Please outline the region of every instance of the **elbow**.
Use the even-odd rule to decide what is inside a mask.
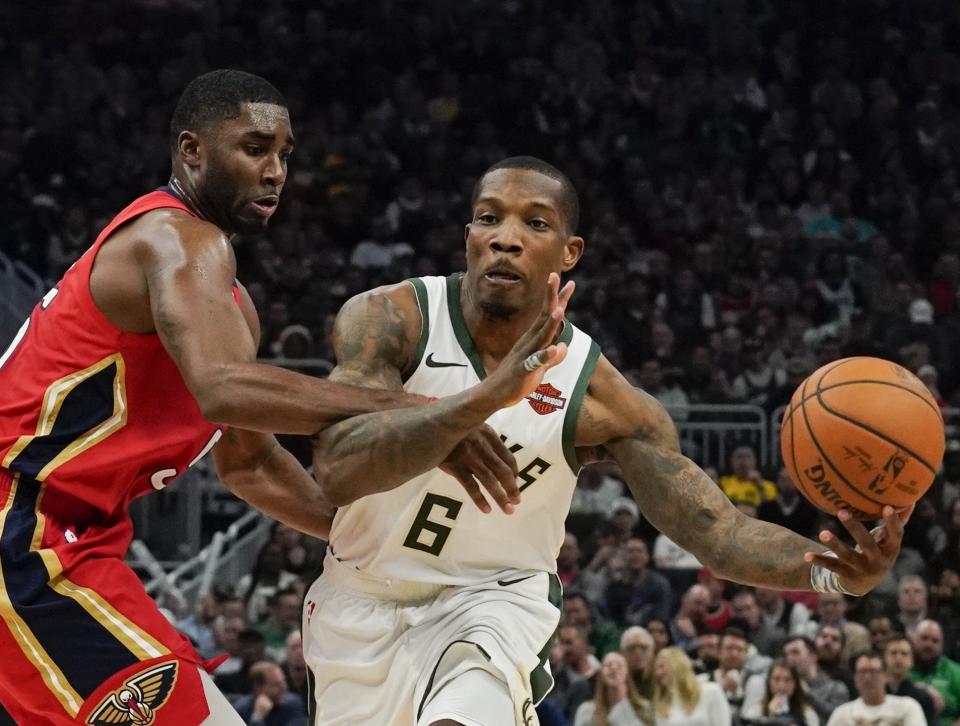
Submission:
[[[210,422],[219,425],[235,425],[234,418],[238,396],[227,371],[208,371],[202,376],[190,383],[189,387],[194,396],[202,415]]]

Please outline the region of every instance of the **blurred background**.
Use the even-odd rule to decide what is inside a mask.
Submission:
[[[586,256],[571,276],[578,282],[569,317],[597,340],[612,363],[669,407],[685,447],[742,510],[810,534],[825,523],[796,493],[780,466],[778,435],[783,408],[796,385],[819,365],[850,355],[875,355],[898,361],[920,377],[941,404],[949,432],[946,464],[907,528],[904,552],[885,584],[835,619],[812,596],[787,595],[808,613],[801,623],[775,623],[783,633],[816,635],[830,621],[867,628],[876,617],[908,630],[927,615],[942,624],[944,654],[960,657],[960,443],[955,426],[960,408],[960,176],[960,4],[933,0],[854,0],[825,3],[775,0],[458,0],[276,0],[147,0],[139,2],[8,4],[0,10],[0,216],[0,350],[5,347],[33,306],[128,201],[166,182],[169,172],[168,122],[186,82],[206,70],[232,66],[265,76],[287,96],[298,144],[281,206],[267,234],[237,240],[240,274],[264,323],[260,358],[323,377],[334,366],[329,334],[339,305],[359,291],[412,276],[446,274],[464,269],[463,236],[473,182],[487,166],[511,154],[539,155],[570,175],[580,193]],[[251,691],[250,665],[264,656],[284,665],[290,690],[306,689],[295,637],[303,588],[316,573],[325,545],[268,521],[225,492],[203,462],[176,486],[137,503],[131,562],[163,607],[210,653],[231,653],[225,688],[234,694]],[[593,694],[594,667],[631,624],[664,631],[696,660],[699,636],[727,627],[736,593],[644,522],[614,466],[582,471],[558,565],[585,639],[586,647],[560,642],[553,656],[558,685],[551,699],[566,720]],[[779,655],[782,641],[758,642],[757,627],[745,628],[752,653]],[[960,719],[960,675],[953,700],[941,706],[940,724]],[[699,584],[710,591],[703,612],[682,606]],[[922,605],[904,603],[904,581],[922,589]],[[299,457],[310,453],[303,441],[286,440]],[[836,674],[855,693],[851,669]]]

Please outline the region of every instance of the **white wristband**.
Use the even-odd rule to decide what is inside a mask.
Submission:
[[[835,572],[817,564],[811,565],[810,580],[812,589],[817,592],[822,593],[837,593],[855,597],[856,595],[848,591],[840,584],[838,576]],[[828,550],[822,555],[837,558],[836,554]]]

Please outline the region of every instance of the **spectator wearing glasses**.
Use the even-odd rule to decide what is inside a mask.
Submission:
[[[863,724],[897,724],[903,726],[925,726],[926,720],[919,704],[914,699],[888,694],[886,690],[887,675],[882,655],[868,654],[859,655],[854,661],[854,676],[859,697],[854,700],[838,706],[829,719],[826,726],[859,726]]]
[[[641,696],[648,700],[652,700],[654,687],[653,670],[653,663],[655,652],[655,646],[653,638],[647,630],[639,626],[633,626],[626,629],[622,635],[620,651],[626,659],[629,676]]]

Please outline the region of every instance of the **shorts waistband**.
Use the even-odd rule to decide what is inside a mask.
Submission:
[[[377,577],[356,570],[341,562],[328,550],[324,560],[323,577],[327,578],[337,587],[370,596],[377,599],[407,602],[426,600],[434,598],[450,586],[442,584]]]

